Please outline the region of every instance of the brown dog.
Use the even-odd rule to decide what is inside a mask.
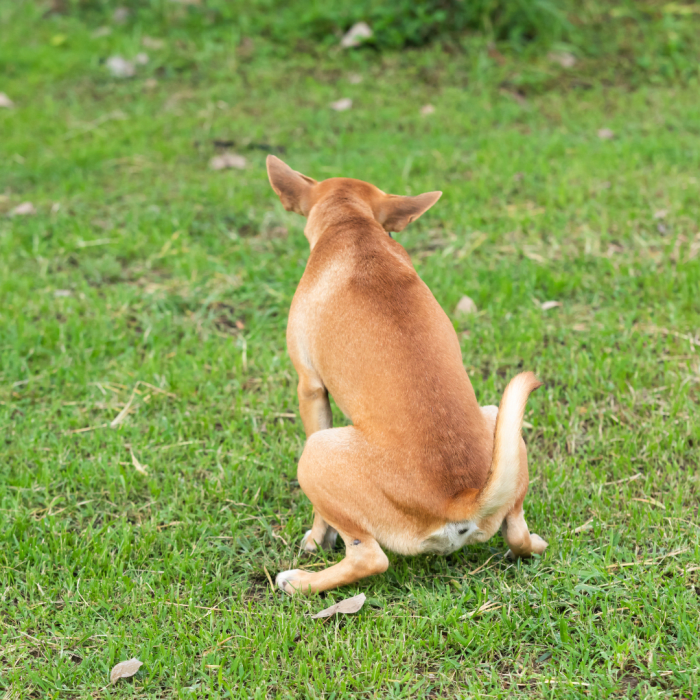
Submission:
[[[381,547],[403,554],[450,553],[469,543],[487,541],[500,527],[514,557],[542,553],[548,544],[527,529],[522,506],[528,487],[527,455],[520,433],[527,397],[540,384],[531,372],[519,374],[507,386],[500,405],[480,408],[463,365],[459,342],[451,322],[413,268],[407,252],[387,234],[400,231],[436,203],[442,192],[431,192],[412,197],[388,195],[369,183],[347,178],[333,178],[318,182],[297,172],[272,155],[267,157],[269,181],[285,208],[309,218],[304,231],[312,251],[291,306],[287,332],[288,351],[299,376],[298,395],[307,441],[298,466],[298,481],[315,508],[314,522],[301,543],[306,552],[333,545],[339,532],[347,552],[344,560],[320,572],[289,570],[278,574],[276,584],[287,593],[324,591],[387,570],[389,561]],[[329,392],[354,425],[332,429]]]

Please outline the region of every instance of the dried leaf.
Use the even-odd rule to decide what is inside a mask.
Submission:
[[[353,100],[350,98],[342,98],[329,104],[332,110],[339,111],[345,111],[350,109],[353,104]]]
[[[120,6],[115,9],[113,13],[112,18],[113,22],[119,24],[125,23],[131,13],[128,7]]]
[[[545,311],[554,308],[563,306],[562,305],[562,303],[558,301],[546,301],[541,304],[541,309]]]
[[[143,475],[148,475],[148,465],[142,465],[137,458],[132,449],[131,452],[132,463],[137,472],[141,473]]]
[[[364,605],[366,597],[363,593],[360,594],[339,602],[319,612],[312,616],[312,619],[326,618],[335,615],[336,613],[349,614],[358,612]]]
[[[141,41],[142,46],[147,49],[156,50],[163,49],[165,46],[165,41],[161,39],[154,38],[149,36],[144,36]]]
[[[340,44],[342,48],[353,48],[361,45],[366,40],[373,36],[373,32],[370,26],[365,22],[358,22],[352,26],[342,38]]]
[[[123,78],[133,77],[135,74],[135,67],[133,62],[128,61],[121,56],[115,55],[106,60],[106,64],[107,68],[114,77]]]
[[[455,308],[455,315],[467,315],[472,314],[477,312],[477,307],[474,301],[468,296],[464,295],[460,300]]]
[[[213,170],[221,170],[229,168],[245,169],[247,163],[246,158],[240,155],[232,153],[226,153],[213,157],[209,162],[209,167]]]
[[[600,139],[607,140],[613,139],[615,136],[615,132],[608,128],[602,128],[598,130],[597,134]]]
[[[36,213],[36,209],[32,203],[27,201],[20,204],[14,208],[9,212],[9,216],[13,216],[32,215]]]
[[[114,666],[110,674],[110,679],[111,683],[114,683],[121,678],[127,678],[135,675],[143,664],[137,658],[133,658],[126,661],[121,662]]]
[[[571,53],[565,52],[552,52],[548,54],[549,60],[558,64],[565,68],[571,68],[575,65],[577,61],[575,57]]]
[[[14,107],[14,102],[4,93],[0,91],[0,108],[6,108],[10,109]]]
[[[72,291],[70,290],[62,289],[58,289],[54,291],[54,297],[68,297],[72,296]]]
[[[149,59],[148,55],[143,52],[141,52],[136,55],[134,60],[136,64],[141,65],[145,65],[148,63]]]
[[[348,82],[352,84],[358,84],[362,82],[363,78],[362,74],[356,73],[351,73],[348,77]]]
[[[668,211],[664,209],[662,209],[654,212],[653,218],[656,219],[664,219],[668,215]]]
[[[420,110],[420,114],[424,116],[426,116],[434,113],[435,111],[435,107],[431,104],[427,104],[423,106],[422,106]]]

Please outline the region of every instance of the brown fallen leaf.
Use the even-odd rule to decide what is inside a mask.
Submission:
[[[361,45],[366,40],[373,36],[373,32],[370,26],[365,22],[358,22],[351,27],[342,38],[340,44],[341,48],[353,48]]]
[[[613,139],[615,136],[615,132],[608,128],[602,128],[598,130],[597,134],[600,139],[607,140]]]
[[[550,52],[548,55],[549,60],[558,64],[565,68],[571,68],[575,65],[577,61],[573,54],[566,52]]]
[[[165,41],[161,39],[154,38],[149,36],[143,36],[141,42],[142,46],[147,49],[156,50],[163,49],[165,46]]]
[[[362,74],[356,73],[352,73],[348,75],[348,82],[351,84],[359,84],[362,82],[363,78]]]
[[[114,9],[112,17],[113,22],[117,24],[121,24],[125,22],[130,17],[131,12],[128,7],[120,6]]]
[[[654,212],[653,218],[656,219],[665,219],[668,214],[668,210],[662,209]]]
[[[14,102],[4,93],[0,91],[0,108],[6,108],[10,109],[14,107]]]
[[[313,619],[328,618],[338,613],[347,614],[357,613],[364,605],[366,598],[365,594],[362,593],[339,602],[311,616]]]
[[[225,153],[214,157],[209,162],[210,169],[215,170],[221,170],[229,168],[245,169],[247,163],[246,158],[240,155],[232,153]]]
[[[476,313],[478,309],[474,301],[468,296],[464,295],[460,300],[455,308],[455,315],[467,315],[471,314]]]
[[[106,60],[106,66],[110,73],[117,78],[124,78],[133,77],[135,74],[135,67],[133,62],[129,61],[118,55],[115,55]]]
[[[9,213],[10,216],[15,216],[32,215],[36,213],[36,209],[32,203],[27,201],[20,204],[11,210]]]
[[[546,301],[541,304],[541,309],[544,311],[554,308],[563,306],[562,305],[562,303],[558,301]]]
[[[339,111],[345,111],[350,109],[353,104],[353,100],[350,98],[342,98],[329,104],[332,110]]]
[[[435,107],[431,104],[427,104],[423,106],[422,106],[420,110],[420,114],[424,116],[426,116],[434,113],[435,111]]]
[[[133,658],[119,663],[112,668],[110,675],[110,680],[113,684],[121,678],[127,678],[135,675],[143,664],[137,658]]]

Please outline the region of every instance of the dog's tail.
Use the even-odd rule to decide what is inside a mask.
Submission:
[[[514,503],[519,479],[520,467],[520,438],[526,403],[531,392],[543,384],[531,372],[524,372],[513,378],[506,388],[502,397],[497,417],[491,466],[484,485],[479,492],[476,499],[478,520],[485,518]]]
[[[507,386],[501,400],[496,423],[491,465],[484,486],[474,495],[472,490],[468,505],[458,499],[448,516],[450,520],[469,520],[480,522],[506,507],[511,508],[516,498],[521,468],[520,459],[520,437],[526,402],[531,392],[543,384],[531,372],[525,372],[514,377]]]

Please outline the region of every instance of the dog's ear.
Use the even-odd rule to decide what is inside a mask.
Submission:
[[[435,191],[413,196],[386,195],[380,202],[375,215],[378,221],[387,232],[400,232],[410,223],[418,218],[437,202],[443,192]]]
[[[279,197],[286,211],[293,211],[303,216],[307,216],[311,207],[310,196],[312,189],[318,182],[292,169],[288,165],[278,158],[268,154],[266,163],[269,180],[274,191]]]

